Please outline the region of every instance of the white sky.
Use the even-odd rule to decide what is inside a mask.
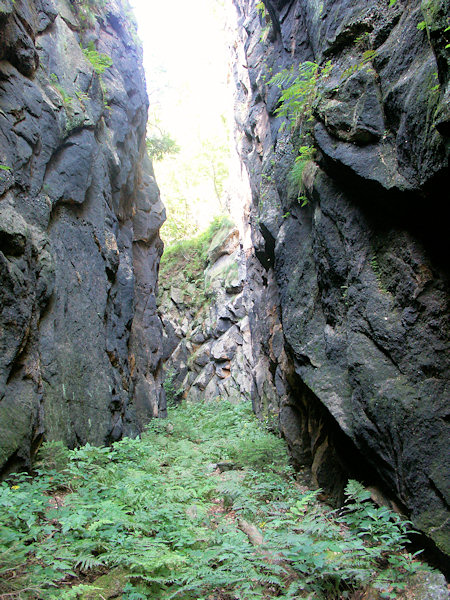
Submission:
[[[183,146],[191,143],[193,138],[213,132],[220,124],[220,115],[229,110],[226,87],[228,57],[226,43],[224,10],[219,0],[130,0],[137,19],[139,36],[143,42],[144,60],[150,103],[150,116],[154,106],[158,104],[158,112],[167,131]]]

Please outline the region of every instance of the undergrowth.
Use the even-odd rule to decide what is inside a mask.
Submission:
[[[186,303],[196,309],[206,305],[208,299],[205,285],[204,272],[208,263],[208,252],[212,243],[220,243],[234,226],[227,216],[215,217],[205,231],[194,237],[176,242],[165,249],[161,260],[159,274],[159,285],[162,290],[168,290],[172,287],[179,288],[185,295]],[[189,294],[188,287],[191,283],[195,289],[194,294]]]
[[[23,472],[0,485],[0,599],[79,599],[120,598],[124,600],[168,599],[193,600],[250,600],[302,598],[321,600],[361,597],[352,594],[370,585],[380,590],[382,598],[393,598],[406,584],[408,575],[422,567],[404,548],[407,525],[386,509],[374,507],[362,485],[351,481],[346,490],[348,501],[344,509],[335,512],[317,501],[317,493],[297,485],[283,441],[269,432],[256,420],[247,404],[234,405],[223,401],[207,404],[184,404],[173,410],[168,421],[154,420],[140,439],[125,439],[108,448],[85,447],[70,451],[60,443],[45,443],[33,477]],[[249,526],[260,535],[258,543],[248,533]],[[222,473],[215,467],[224,463],[231,469]],[[108,589],[108,576],[114,581],[114,590]]]

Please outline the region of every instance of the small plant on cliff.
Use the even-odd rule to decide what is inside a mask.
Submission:
[[[92,65],[96,73],[100,75],[104,73],[106,69],[112,67],[113,63],[112,59],[108,55],[103,53],[99,53],[96,49],[93,41],[91,41],[86,48],[83,49],[83,54]]]
[[[167,407],[174,407],[181,401],[183,390],[183,386],[177,386],[175,368],[171,367],[166,370],[165,377],[163,382],[163,386],[166,396]]]
[[[259,2],[256,6],[261,22],[265,24],[264,25],[261,32],[260,39],[261,42],[266,42],[270,31],[271,25],[271,21],[270,16],[263,2]]]
[[[51,73],[50,78],[52,82],[53,87],[58,91],[61,97],[63,106],[68,110],[72,108],[73,102],[73,98],[67,93],[63,87],[59,82],[59,78],[55,73]]]
[[[70,0],[71,5],[82,24],[83,28],[89,28],[94,26],[97,18],[105,7],[107,3],[107,0]]]
[[[294,130],[300,139],[299,151],[289,176],[290,181],[296,188],[298,192],[298,198],[303,206],[307,203],[307,199],[303,192],[303,171],[308,161],[313,159],[316,149],[310,145],[310,133],[313,120],[314,109],[320,97],[320,83],[330,75],[333,67],[330,60],[322,66],[315,62],[307,61],[300,64],[296,74],[292,68],[284,70],[274,76],[269,82],[282,90],[278,107],[275,112],[279,116],[286,117],[287,121],[283,123],[282,127],[287,123],[288,127]]]
[[[308,200],[304,193],[303,173],[308,162],[314,159],[316,149],[312,146],[301,146],[299,150],[299,154],[296,158],[293,166],[289,174],[290,183],[298,190],[298,200],[301,204],[301,206],[305,206]]]
[[[11,171],[12,170],[11,167],[10,167],[6,165],[0,164],[0,171],[7,172]]]
[[[322,66],[315,62],[308,61],[300,63],[296,73],[293,68],[289,69],[285,69],[272,77],[269,83],[278,86],[282,91],[278,107],[275,112],[279,116],[287,117],[287,123],[290,128],[299,128],[311,122],[313,118],[313,110],[319,97],[319,84],[321,80],[327,78],[330,74],[333,67],[330,60]]]

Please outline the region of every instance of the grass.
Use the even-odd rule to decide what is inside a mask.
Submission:
[[[304,598],[319,600],[361,597],[354,594],[370,586],[378,588],[382,598],[393,598],[406,586],[409,574],[422,567],[404,548],[407,526],[387,509],[374,507],[368,493],[355,481],[347,487],[348,504],[342,511],[334,511],[317,501],[317,493],[297,484],[282,440],[267,431],[254,416],[246,402],[236,406],[220,400],[214,403],[184,404],[172,411],[167,421],[154,420],[140,439],[125,439],[108,448],[83,447],[70,452],[59,443],[45,444],[34,476],[19,474],[0,485],[0,599],[81,599],[120,598],[127,600],[167,600],[174,597],[183,600],[252,600]]]

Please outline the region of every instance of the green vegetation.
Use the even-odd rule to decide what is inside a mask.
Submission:
[[[421,0],[421,9],[424,19],[417,24],[417,30],[425,31],[429,41],[430,41],[432,32],[442,32],[444,39],[446,42],[444,48],[449,50],[450,46],[450,42],[448,44],[450,28],[450,18],[443,2],[436,0]]]
[[[307,61],[299,64],[297,75],[292,68],[283,70],[272,77],[269,83],[278,86],[282,91],[278,107],[275,112],[279,116],[286,117],[288,125],[291,129],[294,128],[306,129],[308,124],[313,120],[313,110],[316,104],[318,97],[318,85],[321,80],[329,76],[333,68],[330,60],[323,66],[310,61]],[[307,131],[301,131],[303,135]]]
[[[175,370],[172,366],[171,368],[167,369],[165,373],[165,378],[163,383],[163,387],[165,391],[166,397],[167,407],[173,407],[181,400],[183,391],[183,387],[177,387],[176,382],[176,374]]]
[[[350,481],[346,491],[348,500],[344,510],[334,511],[317,501],[318,493],[296,484],[283,441],[272,434],[254,417],[248,404],[233,405],[221,400],[211,404],[184,404],[171,412],[169,421],[154,420],[140,439],[125,439],[108,448],[83,447],[69,452],[61,443],[44,444],[34,478],[22,473],[0,484],[0,597],[43,600],[92,599],[115,597],[131,600],[162,599],[203,600],[210,598],[249,600],[308,598],[319,600],[355,598],[354,590],[365,591],[369,585],[380,591],[380,598],[393,598],[406,586],[409,574],[422,568],[413,555],[403,551],[408,526],[385,508],[376,508],[369,500],[370,494],[358,483]],[[227,470],[215,468],[223,463]]]
[[[104,73],[106,69],[112,67],[113,63],[112,59],[108,55],[103,53],[99,53],[96,49],[93,41],[90,41],[87,47],[83,49],[83,53],[87,59],[92,65],[96,73],[100,75]]]
[[[71,109],[73,102],[73,98],[65,90],[59,82],[58,76],[54,73],[50,73],[50,79],[54,88],[58,91],[61,96],[62,101],[63,105],[66,109]]]
[[[288,127],[295,130],[300,140],[298,155],[293,166],[290,176],[290,180],[298,191],[298,199],[304,207],[307,201],[303,193],[303,184],[302,175],[307,162],[313,158],[315,151],[311,141],[311,127],[314,120],[313,112],[320,97],[319,90],[319,84],[330,75],[333,67],[330,60],[322,66],[309,60],[300,64],[296,74],[292,68],[284,70],[272,77],[269,83],[278,86],[282,91],[278,107],[275,112],[278,116],[286,117]]]
[[[303,194],[304,190],[303,176],[304,170],[309,161],[313,161],[316,151],[316,149],[312,146],[301,146],[299,150],[299,154],[296,158],[293,166],[289,174],[289,180],[298,192],[298,201],[301,202],[301,206],[305,206],[308,201],[307,197]]]
[[[75,13],[81,21],[83,28],[87,29],[94,26],[97,18],[101,15],[102,11],[107,5],[107,0],[70,0],[70,4]]]
[[[260,16],[261,21],[265,23],[262,29],[260,39],[261,42],[266,42],[268,37],[269,32],[271,27],[271,21],[270,16],[265,7],[264,2],[258,2],[256,8]]]
[[[364,68],[365,66],[370,64],[373,59],[377,56],[377,51],[372,49],[368,49],[363,52],[360,60],[355,64],[350,67],[344,71],[341,78],[345,79]]]
[[[157,161],[161,161],[165,156],[177,154],[180,150],[179,146],[173,138],[166,132],[160,129],[159,131],[150,135],[146,138],[146,142],[147,152],[151,160]]]
[[[282,90],[275,114],[286,119],[282,124],[282,128],[287,125],[293,132],[298,144],[298,154],[296,158],[289,177],[290,181],[298,192],[298,200],[303,207],[308,201],[304,194],[303,177],[304,169],[309,160],[313,160],[316,151],[311,133],[314,120],[314,112],[321,98],[321,86],[330,75],[333,69],[333,64],[328,60],[323,66],[311,61],[307,61],[299,64],[297,71],[292,68],[282,70],[269,80],[269,85],[275,85]],[[360,60],[343,72],[341,79],[345,79],[369,65],[377,53],[372,48],[367,48],[370,44],[370,35],[366,32],[357,37],[354,41],[355,46],[361,54]]]
[[[82,48],[84,56],[92,65],[95,71],[99,76],[100,84],[102,92],[104,109],[107,110],[111,110],[107,100],[107,88],[102,76],[105,71],[113,66],[113,62],[110,56],[106,54],[98,52],[93,41],[90,41],[86,48]],[[77,96],[80,101],[83,101],[88,98],[86,94],[82,94],[83,100],[82,100],[77,92]]]
[[[167,211],[167,220],[162,228],[162,239],[170,244],[193,236],[203,224],[205,214],[217,215],[226,212],[226,184],[229,173],[229,141],[225,135],[199,138],[190,153],[188,147],[180,147],[159,125],[157,119],[152,118],[147,146],[150,157],[159,162],[155,165],[156,176]]]
[[[180,289],[185,296],[187,304],[196,309],[203,307],[207,304],[207,291],[205,286],[204,273],[208,263],[208,252],[211,246],[219,244],[223,241],[228,233],[234,226],[227,216],[216,217],[204,232],[192,238],[176,242],[166,248],[161,259],[159,275],[160,290],[168,290],[172,287]]]
[[[0,171],[11,171],[11,167],[1,164],[0,165]]]

